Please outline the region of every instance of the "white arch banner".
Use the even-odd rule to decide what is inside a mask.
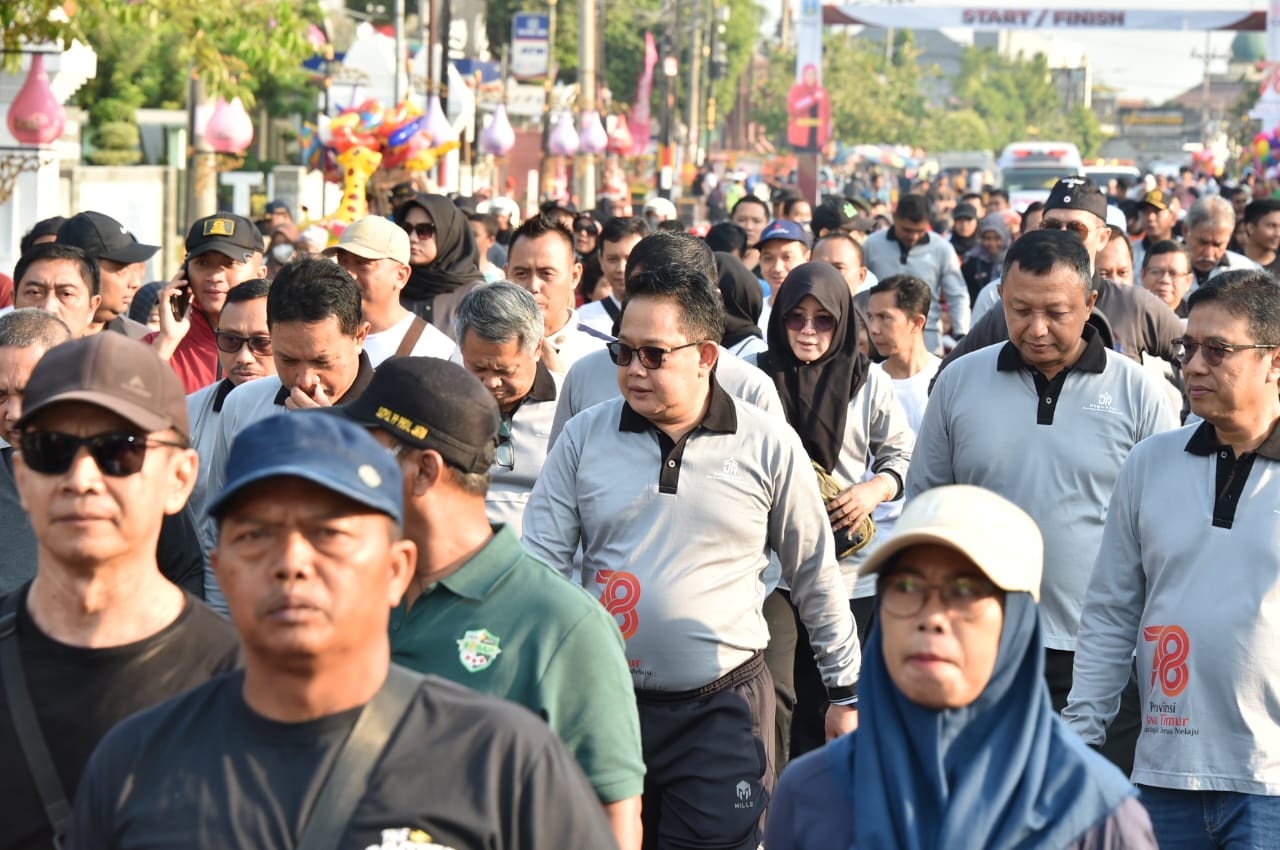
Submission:
[[[1155,30],[1176,31],[1243,30],[1261,31],[1266,29],[1266,11],[1205,11],[1095,8],[1080,7],[1026,8],[983,6],[928,7],[909,5],[824,5],[823,20],[826,25],[859,25],[885,28],[914,29],[968,28],[980,30],[1029,30],[1052,31],[1075,30]]]

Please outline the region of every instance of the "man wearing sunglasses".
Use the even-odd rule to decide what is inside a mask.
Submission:
[[[70,800],[95,745],[119,721],[236,666],[239,644],[233,628],[165,578],[157,567],[156,549],[164,517],[182,511],[196,477],[197,458],[186,442],[187,410],[180,380],[145,344],[108,332],[55,346],[38,362],[26,386],[13,472],[38,543],[36,578],[0,603],[0,640],[5,682],[0,704],[0,798],[5,801],[0,822],[0,846],[51,846],[49,810],[58,812],[56,797]],[[34,715],[28,724],[14,708],[28,702]],[[35,775],[48,775],[46,790],[37,793]],[[8,652],[16,644],[18,665]]]
[[[1003,265],[1002,297],[1009,330],[1009,342],[988,347],[958,361],[938,377],[920,427],[907,480],[907,502],[931,488],[958,483],[984,487],[1008,498],[1034,517],[1045,537],[1045,566],[1041,598],[1046,652],[1045,675],[1055,707],[1061,710],[1071,686],[1071,671],[1084,590],[1102,538],[1102,522],[1121,463],[1141,439],[1178,426],[1178,414],[1157,374],[1108,349],[1087,319],[1094,300],[1089,253],[1077,236],[1042,229],[1023,236],[1010,247]],[[1131,762],[1139,715],[1133,683],[1105,755],[1123,769]]]
[[[1098,294],[1089,320],[1102,334],[1111,336],[1110,345],[1114,350],[1141,364],[1144,352],[1172,364],[1177,360],[1170,341],[1181,333],[1181,320],[1167,305],[1141,287],[1121,284],[1096,275],[1095,257],[1112,236],[1106,221],[1106,196],[1086,178],[1070,177],[1058,181],[1045,204],[1039,230],[1064,230],[1080,238],[1089,256],[1093,290]],[[969,333],[943,360],[939,373],[965,354],[1008,340],[1010,336],[1004,309],[993,308],[986,311],[972,326]],[[998,295],[1001,281],[995,279],[979,293],[977,301],[982,302],[993,291]]]
[[[1275,709],[1280,697],[1280,535],[1276,515],[1280,500],[1280,289],[1269,274],[1248,270],[1225,272],[1190,294],[1187,329],[1177,342],[1191,410],[1204,421],[1148,439],[1135,448],[1121,468],[1084,601],[1072,691],[1064,718],[1090,745],[1102,745],[1135,651],[1145,718],[1132,774],[1162,847],[1258,847],[1274,845],[1280,806],[1280,769],[1272,756],[1280,741],[1280,722]]]
[[[548,457],[524,514],[524,542],[530,552],[570,576],[576,552],[582,546],[582,578],[621,627],[638,701],[646,773],[644,816],[646,846],[756,847],[774,775],[774,691],[763,653],[770,638],[763,611],[769,550],[776,552],[813,646],[832,704],[827,716],[827,737],[834,737],[856,726],[855,691],[859,661],[858,641],[816,479],[798,435],[779,419],[731,397],[714,378],[725,311],[718,289],[697,266],[665,264],[631,276],[618,339],[608,346],[623,397],[600,404],[569,420]]]
[[[191,429],[190,442],[200,458],[199,478],[189,501],[198,516],[203,513],[208,478],[217,438],[218,426],[224,403],[233,389],[249,382],[276,374],[267,319],[266,305],[270,282],[264,279],[254,279],[231,288],[219,317],[218,328],[215,333],[220,369],[226,377],[221,381],[189,395],[187,401]],[[210,590],[215,589],[206,567],[206,599],[210,598]],[[211,539],[203,542],[207,551],[213,544]]]

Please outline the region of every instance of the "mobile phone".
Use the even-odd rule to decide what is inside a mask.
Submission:
[[[184,261],[182,268],[182,275],[185,282],[181,287],[178,293],[170,302],[171,310],[176,321],[183,320],[191,302],[192,292],[188,274],[188,262]]]

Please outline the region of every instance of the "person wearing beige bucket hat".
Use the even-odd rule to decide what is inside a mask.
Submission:
[[[1057,850],[1156,847],[1149,817],[1123,774],[1070,730],[1054,710],[1043,677],[1044,658],[1038,602],[1045,544],[1034,519],[1019,507],[989,490],[965,484],[933,488],[906,505],[894,536],[870,556],[859,572],[878,577],[878,618],[867,643],[859,689],[859,729],[794,762],[778,784],[764,841],[769,850],[845,847],[1050,848]]]

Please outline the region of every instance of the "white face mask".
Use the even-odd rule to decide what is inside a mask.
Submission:
[[[288,263],[294,254],[294,247],[286,242],[272,247],[271,254],[274,260],[278,263],[283,264]]]

